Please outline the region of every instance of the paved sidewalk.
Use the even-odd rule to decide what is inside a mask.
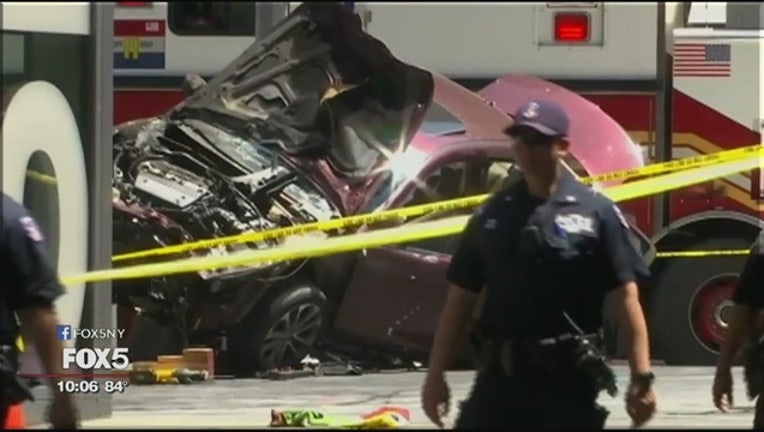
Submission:
[[[305,378],[282,382],[255,380],[219,381],[210,385],[186,386],[129,387],[123,395],[115,397],[115,411],[112,418],[84,422],[84,428],[192,428],[217,429],[266,426],[270,420],[270,408],[310,408],[340,415],[358,415],[386,404],[400,405],[411,409],[413,426],[428,426],[427,420],[419,407],[419,390],[423,376],[419,373],[369,374],[361,377],[335,377]],[[710,391],[713,368],[655,367],[660,411],[648,428],[738,428],[751,426],[753,404],[745,397],[740,370],[736,371],[736,400],[739,406],[734,412],[727,414],[718,413],[711,404]],[[606,396],[600,401],[612,411],[607,428],[629,428],[629,421],[623,409],[622,397],[611,399]],[[456,401],[465,398],[473,375],[468,372],[450,373],[449,378]],[[627,376],[627,370],[619,365],[616,370],[621,378]]]

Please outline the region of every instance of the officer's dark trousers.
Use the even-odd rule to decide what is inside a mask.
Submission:
[[[755,406],[754,420],[753,425],[753,429],[764,429],[764,399],[760,394],[757,398]]]
[[[4,401],[0,400],[0,430],[4,430],[8,411],[8,406]]]
[[[498,371],[487,371],[477,375],[470,396],[462,405],[454,429],[465,429],[533,428],[538,429],[603,429],[608,415],[608,410],[596,404],[597,394],[584,376],[566,377],[523,376],[510,378]]]

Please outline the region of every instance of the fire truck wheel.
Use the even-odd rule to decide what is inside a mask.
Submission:
[[[325,323],[327,300],[323,292],[313,284],[304,280],[293,280],[290,284],[273,290],[265,296],[232,333],[230,339],[230,361],[234,375],[240,377],[251,376],[257,372],[263,372],[285,367],[300,368],[300,362],[306,355],[311,354],[325,327]]]
[[[725,257],[691,258],[672,258],[656,276],[656,283],[650,311],[650,335],[653,340],[657,357],[672,365],[714,365],[721,343],[725,335],[732,303],[730,299],[746,257],[730,256]],[[685,250],[711,250],[744,249],[750,246],[748,240],[737,238],[721,238],[701,241],[688,246]]]

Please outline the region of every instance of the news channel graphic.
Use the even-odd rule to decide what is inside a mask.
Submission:
[[[70,325],[57,325],[56,333],[59,341],[63,341],[76,340],[77,338],[89,340],[94,339],[110,339],[115,340],[124,338],[125,329],[99,328],[74,328]]]
[[[61,376],[53,377],[57,379],[55,384],[59,391],[71,394],[116,393],[122,393],[129,385],[129,349],[124,347],[88,348],[64,347],[62,353],[62,368],[64,372]],[[125,334],[125,329],[105,328],[76,328],[69,325],[58,325],[56,331],[57,339],[61,341],[92,340],[105,340],[116,341],[123,338]]]
[[[129,374],[130,358],[128,348],[82,348],[64,347],[62,351],[62,373],[54,375],[41,373],[23,373],[19,375],[39,383],[48,381],[61,392],[70,394],[121,393],[130,385]],[[61,341],[92,340],[106,340],[115,341],[124,337],[125,329],[97,328],[76,328],[69,325],[57,325],[56,330],[56,338]]]
[[[64,347],[62,354],[63,368],[68,371],[76,368],[80,370],[93,372],[97,370],[108,371],[122,370],[126,371],[130,363],[129,356],[129,349],[125,347],[118,347],[114,346],[101,348],[97,347],[85,347],[81,348],[75,347]],[[124,336],[125,329],[99,328],[74,328],[70,325],[58,325],[56,331],[59,341],[84,340],[105,340],[116,341]]]

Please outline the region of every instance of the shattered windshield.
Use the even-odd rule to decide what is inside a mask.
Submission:
[[[208,140],[210,144],[225,154],[232,159],[245,166],[251,171],[256,172],[269,167],[272,165],[274,154],[263,146],[256,145],[248,140],[228,132],[221,128],[215,127],[206,122],[192,119],[187,119],[183,122],[194,128]]]

